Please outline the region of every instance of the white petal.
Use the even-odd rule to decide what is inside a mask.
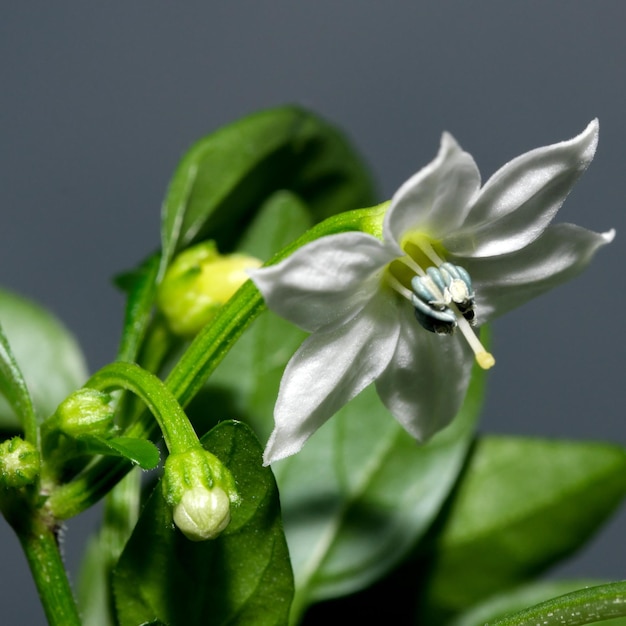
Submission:
[[[314,333],[302,345],[289,362],[283,376],[274,413],[275,427],[265,450],[264,461],[266,465],[296,453],[301,449],[307,439],[328,419],[344,405],[378,377],[387,365],[395,348],[399,331],[396,302],[386,294],[378,294],[357,316],[345,325],[330,331]]]
[[[262,294],[268,307],[274,312],[309,332],[321,329],[329,329],[344,322],[360,312],[379,287],[379,276],[384,266],[394,258],[392,252],[377,239],[365,233],[349,232],[324,237],[305,245],[279,264],[249,271],[249,275]]]
[[[598,233],[569,224],[558,224],[549,227],[539,239],[518,252],[500,257],[480,259],[458,260],[470,273],[476,294],[477,321],[482,324],[499,315],[518,306],[579,274],[590,262],[597,249],[611,242],[615,234],[613,230],[603,233]]]
[[[536,149],[520,156],[506,164],[487,181],[471,208],[460,231],[442,241],[447,250],[461,256],[484,257],[510,253],[520,249],[538,238],[551,221],[575,183],[590,163],[595,152],[598,136],[598,122],[594,119],[581,134],[571,140]]]
[[[437,240],[463,223],[469,204],[480,187],[480,175],[472,156],[463,151],[450,134],[443,133],[439,154],[432,162],[406,181],[394,195],[384,221],[384,240],[390,242],[394,241],[399,243],[404,233],[414,230],[424,230]]]
[[[405,429],[418,440],[424,441],[450,423],[459,410],[466,393],[473,360],[472,354],[458,333],[452,336],[440,336],[422,329],[414,318],[411,310],[408,306],[402,315],[401,331],[396,350],[388,366],[376,383],[378,393],[385,405]]]

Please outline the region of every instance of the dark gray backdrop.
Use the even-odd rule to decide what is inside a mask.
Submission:
[[[581,278],[495,323],[497,365],[491,377],[483,428],[490,431],[623,441],[624,283],[624,206],[626,202],[626,46],[623,33],[626,5],[618,1],[437,2],[356,0],[153,2],[4,2],[0,11],[0,282],[50,307],[77,334],[93,370],[113,358],[121,322],[123,300],[109,284],[110,275],[131,266],[157,245],[160,201],[177,160],[193,141],[217,127],[260,108],[293,102],[312,108],[343,127],[369,161],[378,179],[381,199],[389,197],[401,182],[435,155],[441,131],[447,129],[475,156],[485,179],[505,161],[526,150],[577,135],[593,117],[600,117],[601,135],[597,157],[558,217],[599,231],[617,227],[617,239]],[[43,624],[29,574],[11,530],[0,521],[0,602],[5,624]],[[592,546],[560,573],[624,579],[623,538],[626,520],[622,514]],[[69,526],[68,559],[75,569],[82,530],[96,523],[92,513]]]

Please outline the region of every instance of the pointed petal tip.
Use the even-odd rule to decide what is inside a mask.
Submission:
[[[599,136],[599,122],[598,118],[594,118],[579,135],[575,137],[571,140],[564,143],[579,144],[586,145],[583,149],[581,156],[584,162],[590,162],[593,158],[597,147]]]
[[[617,229],[613,228],[608,231],[601,233],[601,234],[606,244],[611,243],[614,239],[616,235],[616,230]]]
[[[445,130],[442,134],[440,144],[442,152],[445,149],[455,148],[461,150],[459,143],[451,133]]]
[[[263,456],[263,466],[267,467],[276,462],[282,460],[299,452],[303,445],[297,446],[280,446],[276,444],[276,430],[275,430],[268,441]]]

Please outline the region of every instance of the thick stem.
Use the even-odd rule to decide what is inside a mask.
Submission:
[[[36,517],[29,523],[15,528],[32,572],[47,619],[51,626],[80,626],[81,622],[65,568],[63,563],[54,531],[41,519]]]

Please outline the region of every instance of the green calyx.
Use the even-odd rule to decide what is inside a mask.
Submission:
[[[193,541],[202,541],[215,538],[224,530],[230,521],[230,506],[238,503],[239,499],[234,480],[229,470],[211,453],[198,446],[185,452],[170,455],[165,464],[162,488],[165,500],[171,508],[174,522],[187,538]]]

